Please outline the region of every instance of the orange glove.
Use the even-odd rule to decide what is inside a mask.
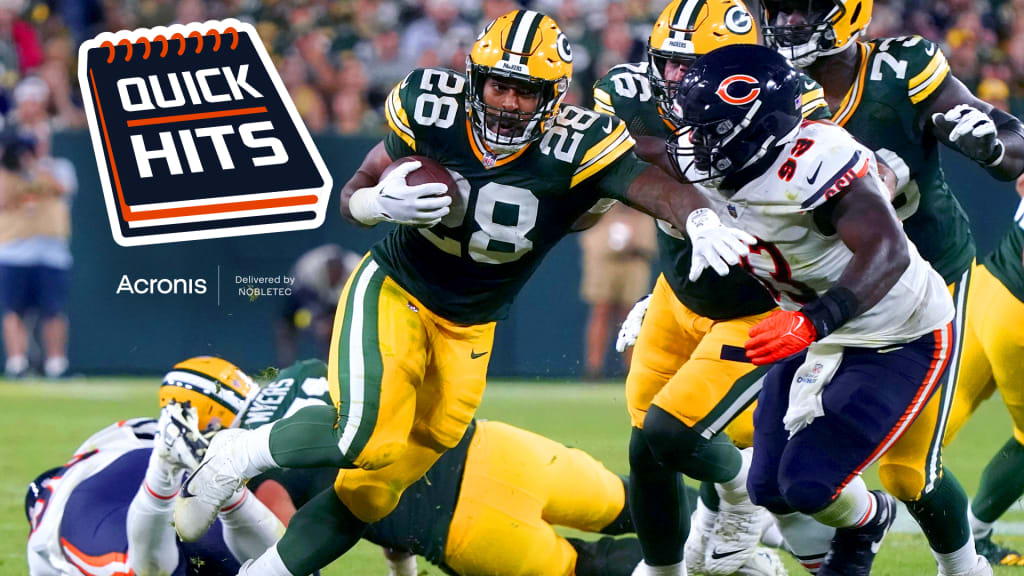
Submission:
[[[745,343],[746,355],[754,365],[763,365],[775,362],[805,349],[817,338],[816,329],[802,312],[776,310],[749,330],[750,339]]]

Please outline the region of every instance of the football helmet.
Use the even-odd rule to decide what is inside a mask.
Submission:
[[[514,10],[492,21],[477,38],[467,59],[466,107],[473,129],[491,151],[500,154],[512,153],[541,137],[565,96],[572,78],[572,53],[569,41],[552,18],[532,10]],[[536,111],[526,112],[488,105],[484,100],[484,87],[487,77],[497,77],[534,89],[539,97]]]
[[[763,27],[766,43],[787,57],[797,66],[803,68],[809,66],[820,56],[838,53],[854,42],[868,26],[872,17],[873,0],[764,0],[765,20]]]
[[[719,187],[725,179],[765,158],[774,158],[771,152],[794,137],[802,120],[800,74],[779,53],[760,45],[732,45],[712,52],[698,59],[688,70],[681,81],[668,119],[676,129],[668,142],[668,150],[681,177],[691,182],[703,182],[712,187]],[[724,182],[726,188],[737,189],[736,182]]]
[[[648,75],[653,93],[664,111],[670,108],[678,80],[666,79],[665,68],[669,61],[676,62],[686,67],[690,65],[700,56],[708,53],[717,48],[734,44],[757,44],[757,34],[754,17],[740,0],[673,0],[661,13],[652,30],[648,43]]]
[[[232,426],[236,415],[242,411],[259,390],[259,386],[247,375],[235,365],[220,358],[204,356],[187,359],[177,364],[164,376],[159,393],[159,400],[161,409],[173,400],[182,403],[189,402],[197,410],[199,430],[205,430],[216,418],[224,428]]]

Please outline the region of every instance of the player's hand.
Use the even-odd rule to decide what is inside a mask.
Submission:
[[[933,114],[932,119],[937,135],[947,141],[966,156],[986,166],[994,166],[1000,162],[1004,153],[1003,143],[999,140],[995,123],[989,115],[967,104],[960,104],[946,112]]]
[[[686,230],[693,247],[689,280],[695,282],[706,268],[711,267],[720,276],[728,275],[730,266],[739,264],[741,258],[749,254],[749,246],[757,242],[756,238],[739,229],[723,226],[715,213],[706,207],[692,211],[687,219]]]
[[[410,186],[406,181],[406,176],[421,166],[419,161],[404,162],[394,169],[375,186],[356,190],[349,199],[349,210],[353,218],[365,224],[372,225],[382,221],[388,221],[400,224],[427,227],[437,224],[449,213],[452,199],[446,195],[447,187],[441,183],[428,183]]]
[[[788,311],[776,310],[763,320],[753,326],[749,332],[750,339],[745,343],[746,355],[754,365],[769,364],[804,350],[816,339],[817,335],[814,327],[805,315],[798,311]]]
[[[615,348],[620,353],[625,352],[626,349],[634,345],[637,339],[650,301],[651,295],[649,294],[637,301],[623,322],[617,337]]]
[[[153,455],[168,466],[173,471],[183,469],[193,469],[197,467],[203,456],[208,443],[197,428],[197,410],[188,403],[183,404],[173,401],[163,408],[157,423],[157,430],[154,436],[154,446]]]

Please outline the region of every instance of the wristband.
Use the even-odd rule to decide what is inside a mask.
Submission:
[[[856,313],[859,307],[859,303],[852,291],[843,287],[834,287],[817,299],[803,306],[800,310],[808,319],[814,327],[817,335],[816,339],[821,340],[844,324]]]

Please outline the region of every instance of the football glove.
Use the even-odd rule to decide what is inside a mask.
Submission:
[[[986,166],[997,166],[1002,159],[1005,151],[1003,143],[999,140],[995,123],[989,115],[967,104],[960,104],[944,113],[933,113],[932,120],[937,134],[966,156]]]
[[[626,349],[634,345],[637,339],[652,295],[648,294],[636,302],[623,322],[617,337],[615,348],[620,353],[625,352]]]
[[[753,326],[749,332],[750,339],[745,343],[746,355],[754,365],[763,365],[773,363],[803,350],[816,340],[817,334],[815,328],[802,312],[776,310],[767,317]]]
[[[686,230],[693,247],[689,280],[695,282],[706,268],[711,267],[720,276],[728,275],[730,266],[738,264],[741,258],[749,254],[749,245],[755,244],[758,240],[749,234],[739,229],[723,226],[718,217],[711,209],[701,208],[691,212],[687,219]]]
[[[382,221],[421,227],[430,227],[440,222],[449,212],[452,198],[446,195],[447,185],[440,183],[428,183],[411,186],[406,183],[406,176],[421,166],[420,161],[410,161],[402,164],[395,168],[375,186],[356,190],[349,199],[349,211],[354,219],[366,225],[374,225]]]
[[[153,458],[158,458],[173,471],[184,469],[194,469],[202,459],[208,443],[197,428],[198,417],[196,409],[187,402],[183,404],[171,400],[161,411],[154,440]]]

